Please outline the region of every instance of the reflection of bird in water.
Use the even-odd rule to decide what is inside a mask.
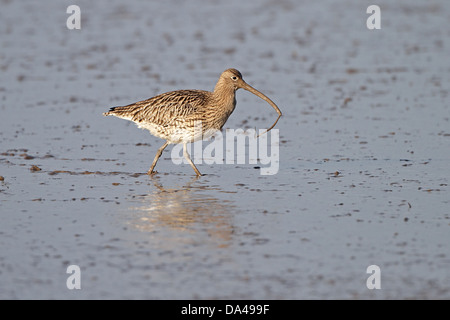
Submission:
[[[179,236],[187,233],[200,234],[206,232],[208,236],[208,242],[213,239],[217,242],[219,247],[226,247],[231,239],[233,228],[231,224],[231,218],[230,211],[234,207],[226,200],[222,200],[202,193],[202,191],[211,189],[203,186],[192,187],[191,184],[195,182],[198,177],[196,177],[184,186],[179,188],[164,188],[160,183],[153,179],[156,189],[154,192],[137,198],[143,205],[132,208],[135,214],[133,220],[129,223],[139,230],[148,232],[161,231],[161,227],[167,227],[172,230],[183,232],[176,235]],[[188,238],[184,237],[180,240],[178,236],[177,241],[205,241],[203,237]]]

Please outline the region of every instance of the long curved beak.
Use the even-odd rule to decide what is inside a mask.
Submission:
[[[267,102],[274,108],[278,115],[277,119],[276,120],[271,127],[261,134],[256,137],[258,137],[261,135],[266,133],[272,129],[277,123],[279,119],[282,115],[281,111],[275,103],[265,95],[251,86],[247,84],[244,80],[241,80],[240,84],[239,82],[239,87],[244,89],[250,92],[259,97]]]

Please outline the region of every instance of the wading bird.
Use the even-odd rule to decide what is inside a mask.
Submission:
[[[282,114],[278,106],[266,96],[246,83],[238,70],[230,68],[226,70],[221,74],[213,92],[198,90],[181,90],[164,93],[148,99],[125,106],[114,107],[102,114],[106,116],[112,115],[117,117],[135,122],[140,128],[149,130],[151,134],[166,141],[158,150],[148,173],[150,175],[155,173],[154,168],[164,149],[170,144],[183,144],[183,155],[199,177],[201,174],[192,161],[187,151],[187,144],[210,136],[221,129],[235,108],[236,104],[235,94],[238,89],[242,88],[254,94],[267,102],[276,110],[278,117],[272,126],[263,133],[267,132],[275,126]]]

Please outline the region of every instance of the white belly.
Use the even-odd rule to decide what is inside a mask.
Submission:
[[[139,128],[149,130],[151,134],[162,139],[167,141],[173,144],[184,143],[188,143],[196,141],[205,139],[211,137],[219,129],[208,129],[204,130],[201,125],[201,123],[193,128],[191,127],[186,127],[164,126],[148,123],[137,123]]]

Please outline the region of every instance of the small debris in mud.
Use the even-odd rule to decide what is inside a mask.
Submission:
[[[43,170],[42,169],[35,165],[32,165],[30,169],[30,171],[34,172],[39,171]]]
[[[341,173],[342,172],[336,171],[332,173],[328,173],[329,176],[334,177],[341,177]],[[315,171],[317,171],[316,169]]]
[[[345,97],[343,104],[342,103],[341,108],[346,108],[348,104],[348,103],[352,101],[352,98],[351,97],[347,97],[346,99]]]
[[[78,171],[59,170],[55,170],[47,173],[50,175],[55,175],[63,173],[73,175],[127,175],[133,177],[139,177],[143,175],[146,175],[146,173],[135,173],[119,172],[115,171],[111,172],[91,171],[84,171],[76,172]]]
[[[54,171],[47,173],[50,175],[55,175],[59,173],[71,173],[70,171],[60,170],[54,170]]]
[[[29,155],[25,153],[19,155],[22,156],[25,160],[29,160],[34,159],[34,157]]]
[[[4,181],[5,180],[3,176],[0,176],[0,181]]]
[[[346,71],[347,74],[355,74],[357,73],[361,71],[355,68],[348,68]]]
[[[132,177],[138,177],[142,175],[146,175],[148,173],[136,173],[129,175]]]

